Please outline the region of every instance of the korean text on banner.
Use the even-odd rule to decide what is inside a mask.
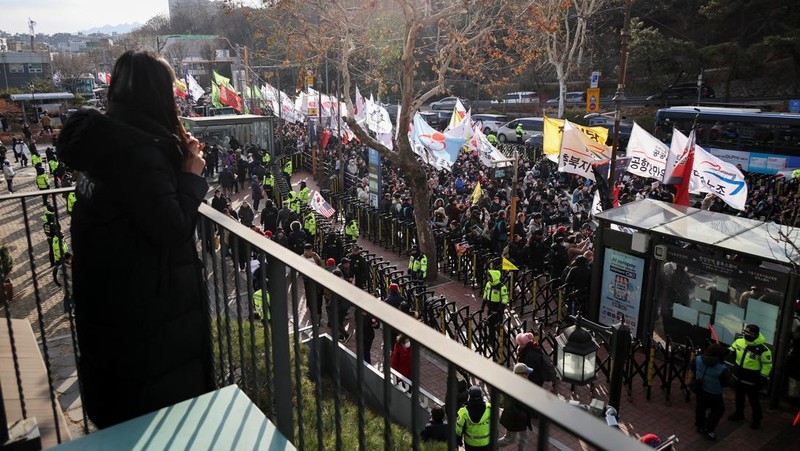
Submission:
[[[591,168],[591,162],[599,160],[604,160],[610,158],[610,149],[606,146],[592,140],[579,130],[570,121],[565,121],[561,146],[558,162],[558,171],[571,173],[585,177],[593,181],[595,180],[594,173]]]
[[[627,148],[627,155],[631,157],[630,163],[627,169],[629,173],[647,178],[652,178],[663,181],[667,157],[669,153],[669,149],[666,145],[643,129],[635,121]]]
[[[560,151],[563,131],[564,127],[564,119],[559,119],[544,117],[543,132],[543,151],[545,155],[558,155]],[[608,138],[608,129],[600,126],[590,127],[586,127],[572,123],[573,127],[578,129],[591,139],[601,144],[605,144]]]
[[[748,186],[741,171],[732,164],[725,162],[714,156],[699,146],[695,146],[695,153],[692,174],[692,181],[691,186],[696,187],[692,192],[711,193],[719,198],[732,207],[744,211],[748,193]]]

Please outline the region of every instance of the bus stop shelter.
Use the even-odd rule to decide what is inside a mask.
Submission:
[[[797,247],[800,242],[800,229],[648,199],[644,199],[596,214],[599,223],[595,239],[592,294],[586,315],[603,324],[611,325],[623,318],[637,337],[652,336],[656,339],[668,336],[703,348],[711,339],[730,345],[746,324],[757,324],[774,354],[773,383],[769,389],[771,401],[775,402],[785,392],[784,362],[791,343],[791,332],[795,300],[800,298],[800,255]]]

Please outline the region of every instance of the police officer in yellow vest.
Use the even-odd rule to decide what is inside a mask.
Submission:
[[[489,314],[488,318],[489,324],[493,329],[502,322],[504,310],[509,301],[508,290],[505,284],[501,283],[501,272],[498,270],[488,270],[489,279],[485,284],[482,296],[483,300],[481,310],[483,311],[488,307]]]
[[[49,179],[44,169],[41,166],[36,168],[37,175],[35,180],[37,185],[38,189],[42,191],[50,188]],[[44,203],[47,204],[47,195],[43,193],[42,198]]]
[[[283,172],[286,178],[288,184],[292,185],[291,184],[291,178],[293,171],[293,166],[291,158],[288,158],[283,167]]]
[[[347,238],[351,241],[355,242],[358,238],[359,234],[359,227],[356,219],[351,219],[347,225],[345,229],[345,234]]]
[[[520,122],[517,126],[515,130],[515,131],[517,142],[518,144],[522,144],[523,140],[524,130]]]
[[[42,159],[38,152],[31,152],[31,157],[30,161],[33,167],[36,167],[41,165],[42,163]]]
[[[459,447],[464,444],[466,451],[482,451],[491,449],[491,436],[490,432],[491,426],[491,404],[484,401],[482,389],[478,386],[471,386],[468,391],[468,400],[466,404],[458,410],[456,425],[456,434]]]
[[[271,172],[266,172],[262,179],[262,186],[268,197],[270,199],[274,200],[274,193],[275,179]]]
[[[760,328],[754,324],[748,324],[743,330],[742,337],[735,340],[729,348],[735,355],[732,377],[735,382],[735,411],[727,420],[732,421],[744,420],[744,402],[746,396],[752,409],[751,429],[759,429],[763,415],[759,398],[759,394],[764,384],[769,381],[769,376],[772,369],[772,352],[766,344],[765,336],[760,333]]]
[[[498,140],[494,131],[490,131],[488,135],[486,135],[486,137],[489,143],[493,146],[497,146],[498,142]]]
[[[53,262],[54,266],[60,264],[64,254],[68,251],[68,247],[65,241],[64,241],[62,233],[60,231],[56,231],[52,239]]]
[[[304,228],[307,232],[312,242],[314,238],[316,233],[316,216],[314,212],[310,211],[305,215],[304,220]]]
[[[310,195],[310,191],[305,181],[301,181],[300,184],[299,196],[299,200],[302,207],[303,206],[308,205],[308,203]]]
[[[51,174],[55,172],[58,167],[59,163],[58,160],[52,159],[47,161],[50,171]]]
[[[420,281],[424,281],[427,275],[427,256],[421,252],[419,246],[414,245],[411,250],[409,258],[408,273],[411,276],[412,280]]]
[[[262,165],[266,167],[267,166],[271,163],[271,154],[270,156],[269,152],[265,151],[263,156],[262,157]]]
[[[298,199],[297,194],[293,189],[288,192],[287,200],[288,204],[288,208],[294,212],[299,215],[300,213],[300,204]]]
[[[68,193],[66,204],[66,210],[69,215],[71,215],[73,211],[75,203],[77,198],[75,193],[76,192],[72,191]]]
[[[255,318],[259,320],[263,318],[262,312],[264,312],[263,297],[264,297],[262,289],[259,289],[253,293],[254,314]],[[271,313],[270,311],[271,299],[269,291],[266,291],[266,299],[267,305],[266,316],[266,320],[269,321],[271,320]]]

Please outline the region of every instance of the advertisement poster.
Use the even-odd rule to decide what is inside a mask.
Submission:
[[[382,187],[381,174],[381,158],[380,153],[376,150],[369,148],[368,151],[368,167],[369,193],[370,205],[374,208],[378,208],[379,201],[381,197],[381,193],[380,192]]]
[[[632,333],[636,336],[637,332],[643,282],[644,259],[611,249],[606,249],[603,267],[603,276],[602,280],[599,318],[599,322],[606,325],[612,325],[620,322],[624,315],[626,325],[630,327]]]

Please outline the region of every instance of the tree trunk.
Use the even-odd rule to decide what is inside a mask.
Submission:
[[[425,171],[414,161],[415,167],[404,171],[408,185],[411,190],[413,202],[418,243],[422,252],[427,256],[428,263],[426,280],[431,281],[436,279],[438,275],[438,258],[435,238],[432,230],[432,226],[430,216],[430,203],[432,194],[429,187]]]
[[[557,118],[563,118],[565,106],[565,99],[567,90],[566,81],[566,75],[562,64],[556,64],[556,69],[559,86],[559,102]]]

